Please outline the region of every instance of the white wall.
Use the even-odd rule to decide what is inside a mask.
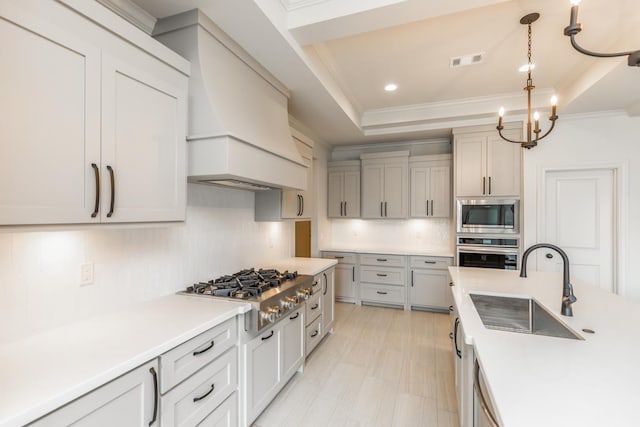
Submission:
[[[570,118],[560,118],[554,131],[535,148],[524,152],[523,171],[525,204],[524,209],[525,222],[524,227],[524,248],[539,241],[537,226],[537,209],[538,191],[543,169],[569,165],[591,167],[617,165],[621,166],[623,173],[620,177],[624,193],[619,195],[622,200],[626,200],[628,204],[622,206],[620,213],[623,225],[626,221],[626,229],[621,230],[622,246],[618,255],[621,262],[618,292],[640,302],[640,272],[634,265],[640,254],[640,227],[636,220],[640,215],[640,141],[638,130],[640,126],[640,117],[630,118],[625,115],[585,116]]]
[[[112,310],[122,306],[178,291],[199,280],[206,280],[247,267],[259,267],[292,256],[292,222],[254,223],[254,197],[252,192],[189,184],[187,218],[185,223],[139,228],[87,228],[64,231],[38,231],[14,233],[0,233],[0,343]],[[79,286],[80,263],[91,262],[95,264],[95,281],[93,285]]]
[[[441,252],[446,251],[453,253],[452,247],[453,239],[451,232],[451,219],[429,219],[387,220],[333,219],[331,232],[332,240],[328,248],[360,249],[364,250],[431,251]]]

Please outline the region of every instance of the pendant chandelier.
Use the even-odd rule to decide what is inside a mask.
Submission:
[[[553,129],[558,118],[556,114],[557,97],[552,95],[551,102],[551,106],[552,110],[549,118],[551,125],[547,132],[540,136],[541,130],[539,124],[540,115],[537,111],[532,114],[531,105],[531,92],[536,88],[533,84],[531,73],[534,66],[531,59],[532,33],[531,28],[531,24],[541,16],[537,13],[532,13],[521,18],[520,23],[528,26],[528,63],[523,67],[527,72],[527,77],[526,86],[524,89],[527,93],[528,106],[527,111],[527,120],[526,141],[517,141],[509,139],[502,134],[503,126],[503,118],[505,111],[502,106],[499,111],[499,119],[497,128],[500,137],[506,141],[520,144],[524,148],[530,149],[536,146],[538,142],[547,136]],[[532,117],[533,119],[533,130],[532,127]]]
[[[640,50],[615,53],[598,53],[587,50],[578,45],[574,37],[582,30],[581,24],[577,22],[578,8],[581,0],[570,0],[571,5],[570,24],[564,30],[564,34],[570,37],[572,46],[579,52],[589,56],[598,57],[613,57],[628,56],[628,66],[640,66]]]

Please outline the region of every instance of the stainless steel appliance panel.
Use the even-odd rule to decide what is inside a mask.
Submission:
[[[519,234],[519,200],[513,199],[459,199],[457,202],[457,233],[484,233]]]

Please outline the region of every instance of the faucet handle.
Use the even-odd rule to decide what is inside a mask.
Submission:
[[[563,297],[563,300],[567,302],[568,304],[572,304],[576,302],[577,301],[577,297],[574,297],[576,296],[572,294],[566,297]]]

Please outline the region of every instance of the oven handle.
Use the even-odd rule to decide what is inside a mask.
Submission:
[[[493,253],[509,255],[518,255],[519,253],[517,249],[511,248],[504,248],[492,246],[481,247],[471,246],[457,246],[457,253],[463,252],[468,253],[482,253],[484,254],[489,253]]]

